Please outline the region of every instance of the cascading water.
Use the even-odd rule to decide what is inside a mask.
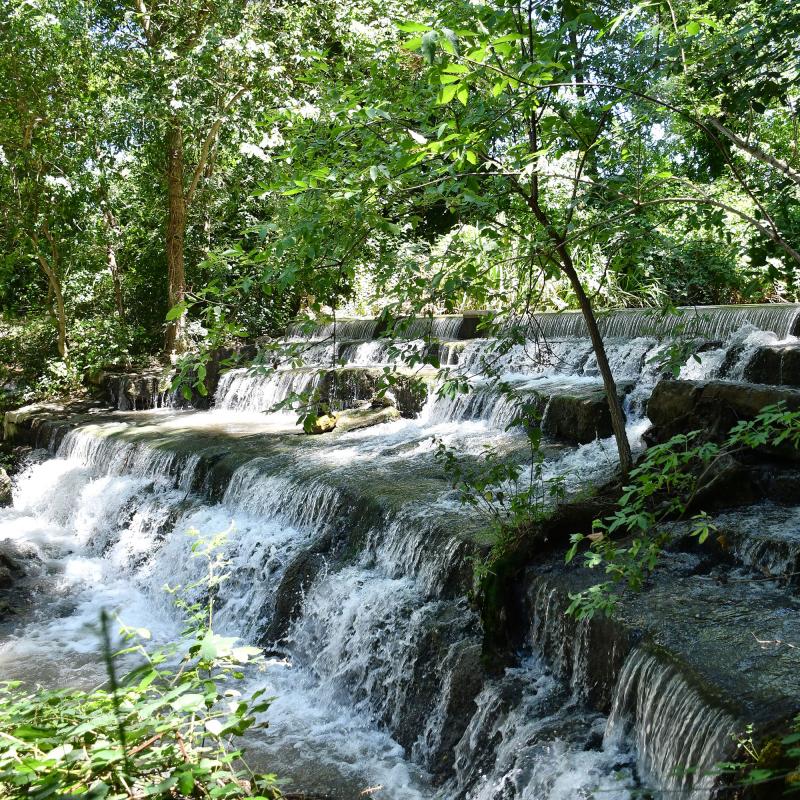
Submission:
[[[365,340],[373,338],[377,325],[377,321],[373,319],[344,318],[322,324],[304,323],[295,323],[288,325],[287,334],[288,339],[309,340],[325,340],[334,338],[339,341],[352,340]]]
[[[261,372],[251,369],[234,369],[221,376],[216,398],[216,407],[223,410],[262,412],[271,411],[278,404],[292,395],[310,391],[318,384],[320,376],[316,370],[284,370]]]
[[[679,334],[713,341],[724,339],[747,325],[766,331],[773,331],[780,339],[799,333],[798,324],[800,313],[796,304],[776,304],[772,305],[751,305],[688,307],[677,309],[677,313],[664,313],[659,309],[647,308],[621,309],[598,314],[598,326],[604,338],[672,337]],[[532,336],[548,339],[569,338],[586,338],[588,334],[584,319],[578,311],[536,313],[526,324]]]
[[[644,651],[635,650],[608,675],[616,685],[609,719],[593,709],[589,629],[564,626],[559,602],[549,586],[536,601],[529,656],[500,675],[483,676],[481,621],[464,599],[472,568],[468,559],[483,523],[460,504],[434,460],[433,435],[469,458],[479,459],[489,441],[509,458],[522,457],[526,441],[507,426],[517,412],[517,398],[538,398],[545,417],[552,398],[572,393],[580,399],[600,386],[590,344],[584,339],[532,341],[503,353],[487,338],[446,347],[446,362],[475,385],[472,393],[439,398],[434,390],[418,418],[320,437],[302,437],[288,415],[263,413],[292,394],[313,388],[335,355],[352,369],[385,366],[391,344],[375,339],[375,320],[342,320],[337,323],[337,354],[323,340],[334,332],[315,330],[304,369],[233,370],[221,377],[212,412],[163,411],[98,416],[65,432],[56,425],[41,434],[53,457],[31,464],[16,480],[14,508],[0,510],[0,536],[34,544],[40,601],[0,646],[4,675],[33,677],[49,683],[94,685],[98,677],[95,624],[101,607],[115,608],[127,624],[151,629],[156,640],[173,638],[180,626],[163,585],[190,582],[202,566],[191,554],[190,528],[208,534],[227,531],[224,552],[232,567],[217,601],[217,626],[223,632],[265,645],[274,657],[265,675],[257,677],[276,697],[267,734],[249,744],[257,758],[299,787],[346,799],[380,784],[380,797],[449,800],[561,800],[599,796],[625,800],[636,797],[643,782],[697,800],[709,797],[711,778],[673,778],[673,767],[708,767],[721,757],[734,720],[707,704],[685,680]],[[652,337],[622,335],[642,324],[631,313],[608,342],[609,358],[625,394],[632,440],[646,427],[645,402],[663,368],[658,361],[668,345]],[[603,479],[613,471],[613,440],[601,438],[576,447],[547,441],[545,475],[565,475],[569,491]],[[779,307],[764,314],[784,326],[772,338],[751,328],[683,368],[686,377],[735,374],[751,344],[784,337],[791,322]],[[434,320],[434,336],[456,338],[461,318]],[[721,332],[752,312],[724,312],[707,330]],[[498,392],[486,378],[487,364],[514,391]],[[567,315],[555,315],[551,332],[560,331]]]
[[[638,747],[640,772],[646,776],[655,776],[670,796],[706,795],[711,791],[717,778],[714,765],[720,762],[730,750],[731,737],[738,729],[738,722],[718,706],[708,704],[675,668],[645,651],[636,650],[629,656],[620,675],[605,735],[606,743],[624,742],[626,733],[634,729]]]

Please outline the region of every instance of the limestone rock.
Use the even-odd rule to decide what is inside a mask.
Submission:
[[[13,499],[12,496],[12,483],[10,478],[4,469],[0,467],[0,507],[11,505]]]
[[[400,419],[402,415],[398,409],[391,405],[383,408],[374,408],[370,407],[343,411],[338,415],[336,425],[337,430],[344,431],[356,430]]]
[[[593,441],[597,438],[606,438],[613,433],[610,412],[605,392],[602,388],[586,392],[576,393],[557,393],[550,397],[542,424],[543,431],[549,435],[574,443],[585,444]],[[627,394],[633,385],[626,383],[618,386],[621,396]]]
[[[332,413],[320,415],[316,418],[307,432],[313,435],[328,433],[336,428],[338,416],[336,413],[330,412]]]
[[[345,367],[326,372],[318,387],[321,401],[337,411],[357,407],[364,403],[373,401],[384,378],[383,369],[358,367]],[[395,399],[395,404],[403,417],[414,418],[420,413],[428,397],[428,388],[425,379],[399,374],[392,388],[392,395]]]
[[[793,345],[772,345],[758,348],[745,369],[745,378],[753,383],[800,387],[800,347]]]
[[[34,588],[33,583],[40,570],[41,562],[35,547],[29,543],[4,540],[0,542],[0,621],[8,617],[22,612],[29,601]]]
[[[791,410],[800,409],[800,390],[757,384],[711,381],[706,382],[698,381],[665,380],[658,383],[648,403],[647,413],[654,426],[648,434],[648,441],[652,443],[665,441],[676,434],[694,430],[703,430],[710,438],[723,438],[733,425],[740,420],[753,419],[764,407],[782,402]]]
[[[325,559],[322,553],[306,550],[302,550],[287,567],[275,593],[275,604],[272,619],[265,635],[266,641],[277,642],[285,638],[292,622],[298,615],[301,609],[305,592],[325,565]]]

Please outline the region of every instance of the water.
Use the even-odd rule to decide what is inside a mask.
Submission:
[[[627,800],[638,795],[639,783],[635,775],[632,752],[624,745],[602,743],[607,722],[604,716],[590,711],[567,692],[561,682],[537,659],[527,658],[520,667],[507,669],[501,677],[488,681],[477,699],[477,710],[455,750],[456,777],[441,795],[465,797],[471,800],[500,800],[504,798],[567,800],[601,797],[611,800]],[[499,741],[493,763],[485,758],[486,742]]]
[[[627,660],[620,675],[605,735],[606,746],[626,741],[625,734],[632,729],[636,732],[639,768],[642,775],[656,778],[663,790],[673,796],[709,794],[717,777],[713,767],[729,753],[732,735],[742,726],[723,709],[705,702],[696,689],[671,665],[644,650],[635,650]]]
[[[598,324],[603,338],[623,338],[692,336],[709,340],[722,340],[749,324],[764,331],[771,331],[781,338],[796,334],[800,310],[797,304],[763,304],[753,305],[681,307],[674,313],[665,313],[656,308],[617,309],[597,314]],[[532,338],[542,338],[546,340],[589,338],[583,316],[577,311],[531,313],[522,323]],[[464,318],[460,316],[433,316],[400,320],[398,331],[406,338],[431,337],[446,340],[459,339]],[[378,330],[376,319],[337,319],[335,333],[337,340],[365,340],[374,338]],[[318,324],[292,324],[287,328],[289,338],[323,340],[334,335],[334,323]]]
[[[306,323],[294,323],[288,326],[287,335],[288,339],[311,340],[322,340],[335,338],[340,341],[347,340],[356,340],[373,339],[377,326],[377,321],[373,319],[344,318],[335,321],[320,324]]]
[[[620,309],[598,314],[598,326],[604,338],[623,338],[630,339],[645,336],[668,338],[678,335],[713,340],[722,340],[749,324],[761,330],[771,331],[781,338],[796,334],[800,310],[796,304],[753,305],[688,307],[679,309],[673,314],[665,314],[658,309],[646,308]],[[583,317],[578,311],[535,313],[526,325],[531,333],[546,339],[587,337],[588,333]]]
[[[373,786],[377,797],[449,800],[561,800],[596,797],[630,800],[648,783],[696,800],[708,798],[711,780],[674,778],[673,766],[708,766],[722,755],[732,721],[649,653],[620,651],[608,676],[610,719],[593,709],[592,633],[564,624],[558,600],[548,589],[539,599],[528,653],[500,675],[484,675],[481,622],[463,597],[471,579],[470,554],[485,522],[460,504],[434,459],[434,435],[475,464],[490,443],[509,459],[524,459],[526,440],[508,427],[520,401],[539,397],[545,417],[550,396],[596,391],[601,384],[590,345],[585,339],[533,340],[503,352],[488,338],[448,347],[446,361],[472,384],[471,393],[440,398],[432,374],[429,397],[420,416],[366,429],[317,437],[300,436],[291,413],[265,413],[294,393],[316,387],[320,367],[339,359],[352,368],[380,368],[391,360],[390,344],[375,338],[374,320],[338,321],[336,353],[324,339],[334,331],[313,330],[304,369],[232,370],[221,378],[210,413],[169,410],[100,416],[64,435],[45,436],[52,458],[32,463],[16,480],[14,508],[0,510],[0,538],[30,543],[37,553],[37,603],[10,628],[0,648],[2,673],[59,685],[95,685],[103,675],[97,659],[97,618],[102,607],[116,611],[127,625],[150,628],[157,643],[174,638],[181,624],[163,587],[200,578],[203,563],[191,555],[190,528],[207,535],[225,532],[223,551],[231,572],[216,601],[218,631],[264,645],[272,657],[266,672],[250,679],[279,698],[269,712],[270,729],[247,744],[258,763],[287,777],[299,788],[348,799]],[[657,361],[667,345],[656,336],[638,335],[642,319],[630,313],[609,342],[609,359],[625,393],[629,439],[640,448],[646,400],[663,371]],[[545,440],[545,476],[564,476],[570,492],[612,475],[616,448],[610,436],[579,446]],[[761,316],[784,326],[773,335],[747,327],[684,368],[685,377],[736,376],[757,344],[787,336],[788,312],[777,306]],[[434,318],[432,330],[409,331],[406,346],[420,352],[426,333],[445,339],[459,335],[460,318]],[[708,329],[713,334],[742,321],[743,312],[723,311]],[[487,366],[501,375],[512,391],[499,394],[486,377]]]
[[[378,321],[374,319],[343,318],[336,321],[316,324],[310,323],[293,323],[287,327],[287,337],[291,339],[319,341],[334,338],[340,341],[374,339],[379,330]],[[400,337],[409,339],[433,338],[446,340],[458,338],[463,324],[463,317],[459,316],[440,316],[401,318],[396,321],[396,334]]]

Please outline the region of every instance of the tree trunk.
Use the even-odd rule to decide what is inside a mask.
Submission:
[[[184,300],[185,290],[184,249],[186,228],[186,202],[184,192],[184,171],[183,132],[178,120],[173,118],[167,133],[167,164],[168,210],[166,241],[166,252],[168,272],[168,302],[170,309]],[[179,352],[185,348],[183,314],[167,325],[165,349],[168,353],[174,351]]]
[[[553,244],[554,250],[552,258],[569,280],[578,300],[582,314],[586,323],[603,382],[610,413],[612,426],[619,454],[620,467],[623,477],[627,476],[633,464],[630,444],[627,437],[625,415],[617,391],[616,383],[608,361],[605,348],[590,301],[584,289],[563,236],[555,228],[539,203],[537,189],[530,195],[523,195],[537,220],[545,229]]]
[[[125,323],[125,313],[124,308],[121,277],[116,257],[116,242],[118,238],[119,228],[116,219],[110,209],[106,207],[105,214],[105,218],[108,229],[108,240],[106,246],[107,263],[111,276],[113,285],[116,310],[121,322]]]
[[[38,264],[48,281],[48,305],[52,301],[51,309],[56,323],[57,331],[57,346],[60,357],[66,361],[69,355],[69,348],[67,340],[67,324],[64,298],[61,283],[57,274],[58,254],[57,246],[54,238],[45,225],[44,233],[49,243],[54,264],[49,262],[40,249],[39,238],[35,233],[31,235]]]
[[[67,341],[67,327],[64,297],[60,282],[53,268],[42,254],[38,252],[37,257],[40,267],[48,279],[49,294],[53,299],[54,313],[57,329],[57,340],[58,352],[62,359],[67,360],[69,353],[69,349]]]
[[[600,372],[603,379],[604,387],[610,412],[612,426],[618,450],[621,470],[623,477],[627,476],[633,464],[631,449],[627,435],[625,414],[619,397],[615,380],[609,364],[603,340],[599,330],[594,312],[569,254],[564,247],[560,252],[564,272],[567,276],[578,299],[581,311],[587,326]]]
[[[109,241],[107,244],[107,262],[111,274],[113,285],[116,310],[121,322],[125,323],[125,316],[120,276],[113,242]]]

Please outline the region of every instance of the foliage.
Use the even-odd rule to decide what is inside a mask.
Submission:
[[[479,581],[493,574],[494,566],[515,548],[530,525],[545,518],[552,510],[553,504],[564,496],[564,476],[549,476],[545,474],[544,454],[541,448],[541,416],[536,405],[515,397],[512,387],[505,387],[505,391],[517,405],[517,410],[506,430],[521,428],[527,436],[528,457],[525,463],[501,457],[489,444],[476,462],[465,460],[440,439],[434,439],[436,460],[443,468],[463,504],[471,506],[488,520],[491,539],[491,547],[484,559],[474,559],[475,578]]]
[[[213,631],[213,592],[224,577],[225,565],[218,552],[220,536],[195,541],[192,555],[205,560],[208,572],[199,582],[182,588],[175,597],[187,620],[180,641],[168,647],[147,649],[148,630],[119,627],[126,646],[113,653],[109,617],[102,615],[102,635],[109,680],[102,687],[88,690],[29,688],[16,681],[0,684],[0,790],[5,798],[75,797],[110,798],[150,797],[162,798],[280,797],[276,776],[251,773],[233,741],[259,722],[256,717],[270,706],[262,690],[243,693],[234,687],[245,678],[245,673],[264,664],[259,649],[238,644],[235,638],[220,636]],[[140,663],[122,676],[117,675],[121,666],[137,659]],[[198,594],[212,597],[203,604],[190,599]]]
[[[796,796],[800,791],[800,716],[795,716],[784,736],[772,736],[763,741],[758,741],[752,724],[747,726],[744,732],[736,735],[737,753],[741,760],[719,764],[715,766],[722,774],[730,776],[736,784],[746,787],[756,799],[774,797],[776,791],[780,791],[782,796]]]
[[[410,314],[489,307],[521,321],[535,308],[576,306],[583,290],[596,307],[795,298],[798,238],[797,57],[797,10],[789,0],[628,5],[548,2],[481,4],[450,0],[433,10],[411,0],[326,1],[311,7],[269,2],[168,5],[89,4],[79,0],[12,0],[0,28],[0,76],[7,100],[0,107],[0,186],[6,199],[0,231],[0,306],[20,320],[53,319],[55,352],[39,357],[39,372],[81,345],[87,327],[111,323],[132,334],[126,355],[134,359],[160,350],[164,329],[186,325],[199,364],[219,341],[277,333],[297,314],[317,317],[345,307],[400,319]],[[70,372],[77,376],[95,360],[84,358]]]
[[[641,461],[631,473],[615,512],[607,518],[594,521],[592,533],[574,533],[565,559],[569,563],[576,557],[582,544],[589,544],[582,557],[583,566],[593,569],[602,569],[610,579],[583,592],[572,594],[569,612],[581,617],[592,617],[596,612],[610,613],[619,599],[616,587],[638,591],[656,566],[673,534],[664,525],[669,522],[683,519],[694,509],[697,497],[722,462],[739,452],[764,447],[800,447],[800,412],[787,410],[783,404],[764,407],[754,419],[737,423],[722,443],[705,440],[701,431],[677,435],[668,441],[648,449]],[[689,534],[703,544],[715,529],[706,513],[701,511],[690,518]]]

